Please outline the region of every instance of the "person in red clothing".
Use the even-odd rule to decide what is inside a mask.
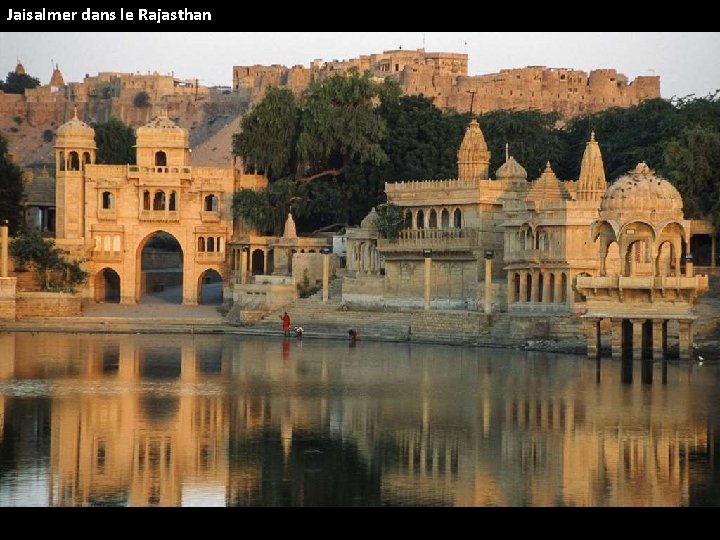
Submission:
[[[284,312],[284,315],[279,317],[282,321],[283,331],[286,336],[288,336],[291,322],[290,317],[287,312]]]

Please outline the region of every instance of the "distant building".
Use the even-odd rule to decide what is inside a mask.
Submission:
[[[302,92],[312,80],[321,79],[355,68],[380,80],[390,77],[398,81],[406,94],[421,94],[431,98],[440,109],[469,113],[472,104],[473,113],[481,113],[501,109],[520,110],[535,109],[547,112],[557,112],[565,119],[581,114],[589,114],[613,107],[627,107],[638,104],[643,99],[660,98],[660,76],[639,76],[633,81],[613,69],[600,69],[587,72],[572,69],[537,66],[502,70],[498,73],[473,76],[468,75],[468,55],[464,53],[427,52],[423,49],[409,50],[400,49],[339,61],[314,60],[308,68],[298,65],[289,68],[281,65],[233,66],[233,91],[246,96],[253,103],[260,102],[269,86],[288,88],[296,93]]]

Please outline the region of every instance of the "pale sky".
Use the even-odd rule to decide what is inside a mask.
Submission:
[[[48,84],[53,61],[59,64],[66,81],[80,82],[86,73],[93,75],[101,71],[174,73],[179,78],[198,78],[203,85],[231,85],[233,65],[261,64],[308,65],[312,59],[345,59],[396,48],[412,49],[424,47],[428,51],[467,52],[469,56],[469,73],[473,75],[496,72],[501,69],[539,65],[580,69],[615,68],[632,79],[639,75],[661,75],[661,95],[666,98],[691,94],[703,96],[720,88],[720,33],[582,33],[388,32],[310,32],[172,33],[90,33],[0,32],[0,76],[13,69],[19,57],[29,74],[39,77],[43,84]]]

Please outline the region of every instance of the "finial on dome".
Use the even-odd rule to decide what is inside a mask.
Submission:
[[[552,170],[550,161],[547,161],[546,164],[545,171],[543,172],[553,172]]]
[[[77,112],[77,105],[74,105],[74,114],[73,119],[78,120],[79,120]]]
[[[635,168],[632,172],[635,174],[651,174],[652,172],[648,165],[644,162],[640,162]]]
[[[595,142],[595,134],[594,130],[592,130],[590,136],[590,142]]]

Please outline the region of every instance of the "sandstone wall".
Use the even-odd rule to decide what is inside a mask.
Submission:
[[[79,316],[81,313],[81,296],[66,293],[30,292],[19,292],[17,296],[16,315],[18,319],[33,317],[66,317]]]
[[[253,105],[261,101],[269,86],[284,87],[299,95],[314,78],[323,79],[353,67],[369,72],[380,79],[390,77],[398,80],[404,92],[409,95],[420,94],[430,97],[439,108],[468,113],[473,99],[473,111],[480,113],[502,109],[528,110],[537,109],[546,112],[557,112],[565,119],[578,115],[593,113],[613,107],[626,107],[637,104],[644,99],[660,97],[660,76],[639,76],[631,81],[624,75],[613,69],[600,69],[587,72],[579,70],[538,66],[502,70],[498,73],[467,76],[467,55],[450,53],[426,53],[418,51],[387,51],[381,54],[366,56],[351,60],[320,63],[308,68],[297,66],[290,68],[281,65],[263,66],[234,66],[233,71],[233,87],[235,92],[248,92]]]

